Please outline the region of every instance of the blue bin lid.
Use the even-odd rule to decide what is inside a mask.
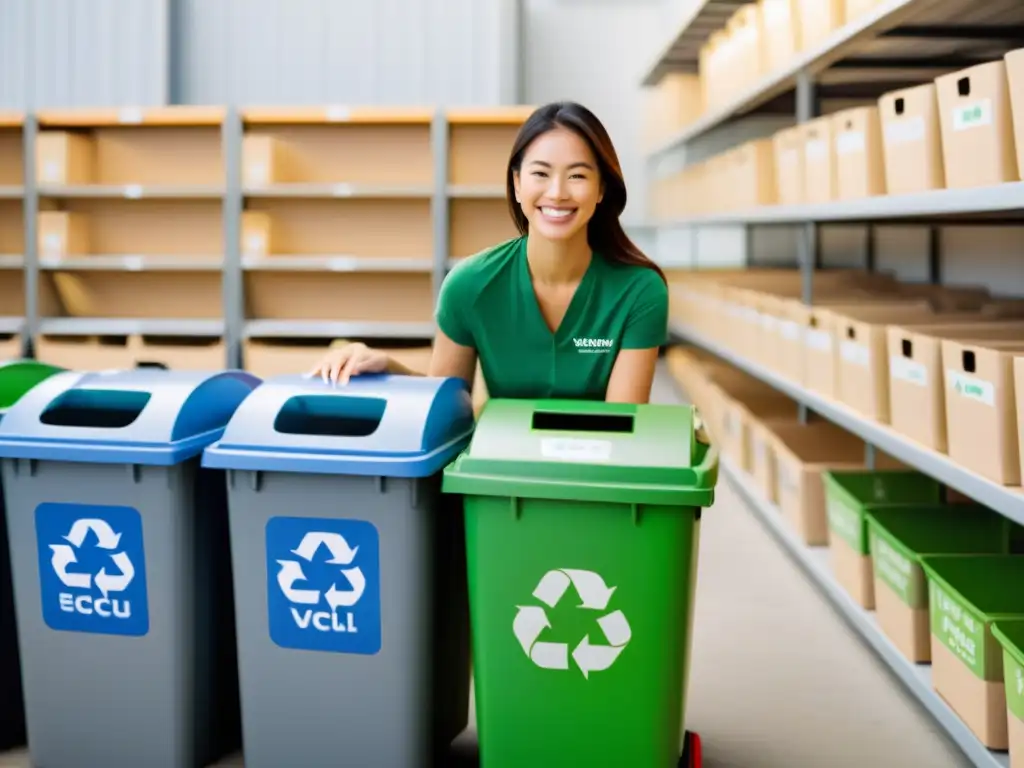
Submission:
[[[395,375],[359,375],[340,388],[311,377],[288,375],[268,379],[243,402],[229,423],[222,438],[204,451],[203,466],[226,469],[397,477],[425,477],[443,468],[468,442],[475,424],[469,388],[462,379]]]
[[[52,376],[35,387],[8,409],[0,423],[0,458],[35,459],[74,462],[143,464],[169,466],[199,455],[205,447],[218,438],[237,407],[261,380],[243,371],[206,372],[172,371],[148,368],[95,373],[68,372]]]

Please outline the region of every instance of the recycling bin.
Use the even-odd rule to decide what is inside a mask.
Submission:
[[[8,536],[6,526],[2,483],[0,483],[0,752],[22,744],[25,740],[25,726],[19,651],[17,639],[9,556]],[[26,392],[42,381],[60,372],[62,369],[28,360],[0,361],[0,421],[8,407],[19,400]]]
[[[0,457],[5,493],[31,763],[48,768],[192,768],[209,765],[240,742],[228,526],[223,473],[200,468],[201,450],[220,436],[233,411],[260,381],[242,372],[199,373],[140,369],[48,378],[11,407],[0,424]]]
[[[718,469],[717,449],[704,443],[695,430],[695,412],[691,406],[550,400],[490,400],[481,413],[471,443],[445,470],[442,490],[464,498],[472,645],[481,765],[486,768],[589,765],[665,768],[676,765],[687,741],[684,722],[701,514],[713,501]]]
[[[204,451],[204,465],[227,470],[246,768],[333,768],[339,765],[398,768],[444,764],[444,755],[468,721],[469,670],[465,551],[460,501],[441,495],[441,470],[466,444],[473,428],[472,397],[459,379],[364,375],[339,388],[301,375],[270,378],[239,407],[221,439]]]

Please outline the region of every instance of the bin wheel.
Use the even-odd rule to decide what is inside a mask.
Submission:
[[[700,737],[697,733],[691,731],[687,731],[685,737],[684,748],[682,757],[679,763],[679,768],[702,768],[702,749]]]

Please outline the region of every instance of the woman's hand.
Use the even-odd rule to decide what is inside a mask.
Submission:
[[[382,373],[388,371],[390,360],[389,356],[384,352],[372,349],[359,341],[331,349],[309,372],[309,376],[320,376],[324,382],[343,385],[347,384],[351,376],[367,373]]]

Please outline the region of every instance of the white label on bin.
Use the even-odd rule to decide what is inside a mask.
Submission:
[[[826,331],[808,329],[805,334],[805,344],[810,349],[823,352],[827,352],[831,351],[832,345],[832,337],[830,333]]]
[[[991,382],[962,373],[954,369],[947,369],[946,374],[948,388],[966,398],[971,399],[989,406],[995,406],[994,386]]]
[[[842,358],[845,362],[864,367],[868,367],[870,362],[870,353],[866,346],[853,341],[844,340],[841,345],[840,353]]]
[[[56,503],[43,503],[36,508],[35,515],[43,619],[53,630],[139,637],[149,632],[146,565],[141,515],[131,507]]]
[[[893,380],[900,381],[924,387],[928,385],[927,370],[925,366],[915,361],[899,355],[892,355],[890,358],[890,375]]]
[[[884,131],[886,143],[893,147],[905,144],[923,141],[925,134],[925,122],[923,117],[915,116],[904,119],[897,120],[887,123]]]
[[[610,460],[612,452],[612,442],[605,440],[573,438],[541,438],[541,455],[547,458],[578,462],[592,463],[605,462]]]
[[[856,154],[861,154],[865,152],[865,137],[863,131],[844,131],[837,136],[836,144],[837,154],[841,155]]]
[[[554,633],[546,608],[542,605],[528,603],[516,606],[517,611],[512,623],[513,633],[528,660],[541,669],[565,672],[570,669],[570,659],[586,680],[593,673],[609,670],[631,639],[631,629],[623,610],[609,610],[611,598],[619,592],[615,586],[607,586],[602,576],[594,571],[569,569],[552,569],[542,576],[531,597],[552,609],[556,607],[572,586],[579,599],[578,610],[596,615],[597,629],[586,634],[571,649],[569,644],[545,639],[545,635]],[[566,599],[576,599],[574,594]]]
[[[348,519],[304,518],[290,517],[271,517],[265,528],[266,566],[271,583],[268,593],[269,632],[273,642],[284,648],[374,656],[381,648],[380,546],[377,528],[368,521]]]
[[[953,126],[955,131],[962,131],[992,125],[992,109],[991,100],[986,98],[972,103],[954,108],[953,115]]]
[[[805,157],[809,160],[820,160],[827,157],[828,147],[828,143],[822,139],[814,139],[807,142],[805,146]]]

